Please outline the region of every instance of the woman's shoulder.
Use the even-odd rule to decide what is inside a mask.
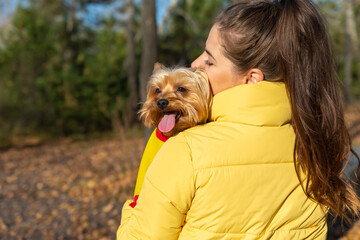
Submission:
[[[164,144],[160,150],[177,154],[181,153],[182,154],[187,153],[191,156],[195,151],[203,151],[205,147],[207,148],[212,141],[210,141],[216,139],[216,133],[218,129],[217,125],[212,123],[208,123],[203,125],[198,125],[194,127],[185,130],[181,132],[176,135],[169,138]]]
[[[292,127],[289,125],[269,127],[254,126],[250,125],[228,122],[211,122],[206,124],[193,127],[182,132],[168,140],[174,144],[174,148],[186,149],[193,163],[195,169],[202,169],[210,167],[214,167],[227,165],[256,164],[261,164],[290,162],[292,158],[294,141],[295,137]]]
[[[191,128],[185,130],[170,138],[173,142],[175,142],[179,144],[182,143],[186,143],[190,149],[193,148],[193,145],[199,145],[210,143],[212,138],[212,140],[217,139],[221,134],[219,133],[224,133],[224,124],[214,123],[216,122],[212,122],[201,125],[198,125]]]
[[[230,144],[232,138],[230,136],[234,134],[234,128],[230,125],[226,123],[221,123],[211,122],[206,124],[193,127],[185,130],[170,138],[163,146],[162,150],[167,151],[171,151],[180,155],[184,156],[184,151],[193,163],[195,169],[204,165],[206,165],[211,161],[215,161],[218,154],[224,149],[224,145]],[[230,145],[225,148],[231,147]]]

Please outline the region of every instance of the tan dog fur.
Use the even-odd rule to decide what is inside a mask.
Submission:
[[[139,112],[145,126],[150,127],[157,127],[165,113],[176,113],[176,119],[175,126],[170,132],[161,132],[166,136],[173,136],[179,132],[196,125],[206,123],[209,118],[210,112],[210,108],[212,100],[212,96],[207,76],[201,69],[179,68],[166,68],[159,64],[155,64],[153,73],[151,76],[147,86],[147,99],[143,106]],[[164,99],[168,101],[168,104],[165,109],[161,109],[157,103],[160,99]]]

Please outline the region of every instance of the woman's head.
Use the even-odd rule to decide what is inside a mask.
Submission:
[[[276,81],[281,79],[281,73],[279,59],[279,51],[276,45],[275,37],[276,33],[276,25],[278,21],[280,13],[280,9],[273,3],[269,1],[253,1],[240,1],[226,9],[218,16],[209,34],[203,54],[193,62],[192,67],[203,67],[207,72],[214,94],[240,84],[250,84],[262,81],[265,76],[267,81]]]
[[[294,152],[295,164],[299,179],[302,172],[306,172],[307,180],[307,185],[303,186],[307,195],[318,202],[323,206],[331,208],[335,213],[344,216],[347,210],[358,215],[360,203],[353,189],[341,176],[351,148],[351,141],[343,119],[343,108],[338,86],[338,79],[325,24],[319,12],[311,1],[305,0],[283,0],[274,2],[266,0],[241,0],[223,11],[217,18],[206,43],[205,51],[191,66],[196,67],[204,67],[208,75],[214,94],[240,84],[255,83],[262,80],[273,81],[284,81],[287,89],[292,112],[292,123],[296,136]]]
[[[193,68],[199,67],[203,68],[206,72],[208,76],[211,86],[213,94],[215,95],[220,92],[240,84],[248,84],[255,83],[261,81],[263,75],[261,71],[257,69],[253,69],[245,74],[243,73],[239,73],[235,64],[229,59],[225,56],[222,48],[221,37],[220,37],[217,24],[215,24],[212,28],[207,39],[204,52],[191,64]]]
[[[271,81],[276,81],[282,79],[279,57],[279,50],[276,35],[277,26],[280,18],[281,11],[273,2],[265,0],[261,1],[255,0],[249,1],[240,1],[226,9],[217,17],[216,22],[218,28],[221,41],[221,46],[223,54],[236,66],[236,70],[239,74],[243,74],[247,72],[251,69],[256,68],[261,70],[266,80]]]

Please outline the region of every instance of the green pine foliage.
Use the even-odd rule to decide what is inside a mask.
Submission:
[[[97,132],[114,131],[114,118],[119,123],[125,125],[128,114],[126,101],[129,95],[126,66],[126,26],[125,7],[116,11],[121,17],[108,16],[100,22],[91,27],[87,26],[80,18],[73,19],[73,13],[80,14],[85,12],[87,5],[94,1],[82,0],[73,8],[68,0],[49,1],[45,0],[29,0],[28,4],[18,7],[12,17],[8,27],[0,31],[0,141],[16,136],[45,134],[55,136],[66,136],[76,134],[89,134]],[[180,65],[189,66],[194,59],[202,53],[207,36],[217,14],[232,1],[218,0],[178,0],[176,6],[171,12],[158,39],[158,51],[159,61],[166,66]],[[317,2],[327,21],[341,80],[343,76],[345,35],[345,15],[340,1],[324,0]],[[135,16],[136,28],[136,49],[137,69],[140,69],[141,43],[140,38],[140,3],[137,3]],[[360,85],[355,57],[354,59],[353,92],[355,98],[360,99]],[[354,0],[358,34],[360,34],[360,0]]]
[[[332,44],[333,52],[337,65],[337,69],[340,80],[344,79],[345,52],[345,47],[346,41],[345,37],[346,31],[346,18],[344,10],[344,1],[330,0],[320,0],[316,1],[323,15],[326,20],[330,38]],[[352,71],[353,71],[352,78],[352,94],[355,99],[360,99],[360,84],[359,79],[360,69],[358,70],[359,66],[354,52]],[[356,23],[356,27],[358,35],[358,39],[360,40],[360,0],[353,0],[354,14]],[[360,50],[360,41],[358,47]]]
[[[0,50],[0,112],[0,135],[9,137],[19,135],[31,135],[45,132],[57,136],[76,134],[85,134],[100,131],[111,131],[110,117],[106,113],[112,110],[117,95],[126,100],[126,77],[122,72],[123,61],[126,54],[125,43],[126,39],[122,31],[115,29],[115,20],[110,18],[103,21],[102,25],[95,30],[84,26],[82,22],[76,19],[74,28],[68,30],[69,12],[66,6],[66,1],[34,2],[28,6],[18,8],[13,17],[11,29],[2,35],[3,46]]]
[[[165,22],[163,35],[160,36],[160,48],[159,50],[160,54],[159,61],[167,65],[183,65],[190,66],[191,62],[199,56],[204,51],[205,43],[209,32],[217,15],[225,6],[229,4],[228,1],[220,0],[179,0],[176,7],[173,10],[171,14],[171,18]]]

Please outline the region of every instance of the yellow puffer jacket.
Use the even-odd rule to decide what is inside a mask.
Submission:
[[[151,135],[149,139],[143,154],[140,165],[136,182],[134,193],[134,197],[137,198],[139,195],[144,178],[144,176],[146,173],[148,168],[152,162],[154,158],[164,143],[165,142],[170,138],[165,136],[157,129],[155,129]]]
[[[295,239],[325,239],[327,231],[326,215],[317,204],[307,198],[302,189],[294,169],[293,152],[295,137],[290,121],[291,115],[290,108],[284,84],[264,81],[253,85],[240,85],[217,94],[213,99],[212,122],[189,129],[168,140],[160,150],[147,171],[136,208],[129,207],[130,200],[123,207],[122,221],[117,233],[117,240],[148,239],[160,240],[185,239],[197,240],[268,239],[290,240]]]

